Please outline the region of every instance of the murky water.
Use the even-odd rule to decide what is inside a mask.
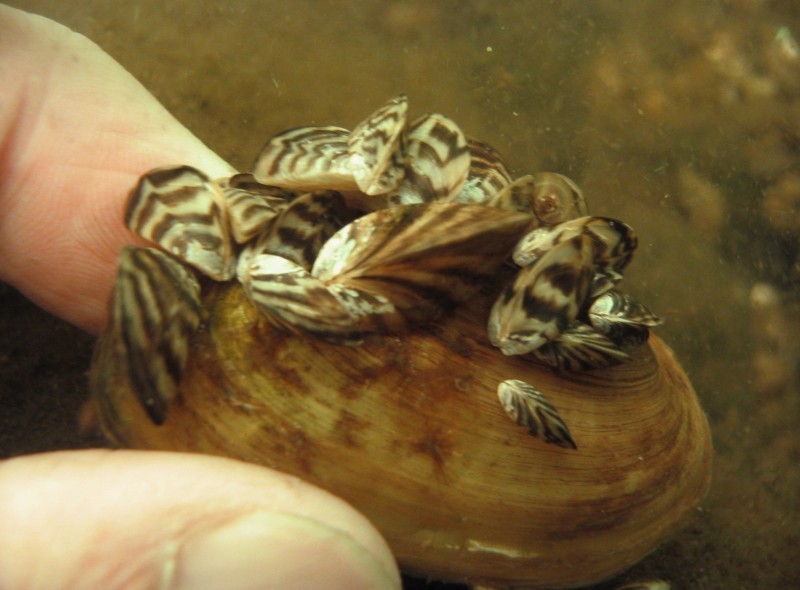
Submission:
[[[468,134],[492,143],[506,158],[516,175],[548,169],[569,175],[581,184],[593,212],[621,218],[636,228],[642,242],[626,278],[627,288],[668,319],[658,333],[674,348],[691,377],[712,424],[716,450],[714,480],[706,502],[682,532],[621,579],[665,578],[677,589],[800,588],[800,392],[798,388],[798,286],[800,276],[800,7],[789,2],[738,0],[724,3],[581,1],[568,2],[424,1],[170,2],[85,2],[80,6],[45,0],[10,3],[49,16],[89,36],[134,74],[192,131],[237,167],[245,169],[265,139],[281,129],[312,123],[351,126],[389,97],[405,91],[415,114],[438,110],[454,118]],[[85,391],[84,372],[89,363],[91,340],[25,303],[10,289],[1,290],[0,395],[4,412],[0,428],[3,455],[79,445],[69,419]]]

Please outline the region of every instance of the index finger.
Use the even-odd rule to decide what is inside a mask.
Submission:
[[[0,77],[4,82],[0,103],[0,279],[10,283],[43,308],[90,332],[101,331],[107,319],[107,304],[115,277],[116,257],[122,246],[135,240],[121,222],[124,199],[140,175],[151,168],[171,164],[189,164],[207,172],[212,177],[230,175],[234,170],[173,118],[141,84],[89,39],[47,19],[0,5]]]

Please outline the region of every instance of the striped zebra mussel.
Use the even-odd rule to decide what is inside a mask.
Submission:
[[[471,546],[477,562],[460,573],[445,537],[425,536],[427,546],[440,547],[442,563],[432,564],[383,503],[360,497],[360,487],[319,465],[320,450],[369,449],[364,432],[381,432],[395,447],[373,439],[372,449],[410,449],[432,461],[438,487],[455,478],[452,464],[490,440],[519,473],[536,449],[568,454],[570,469],[591,468],[586,458],[608,452],[609,438],[624,447],[641,430],[619,425],[622,433],[609,437],[599,395],[586,406],[590,392],[633,382],[652,406],[666,381],[682,391],[681,414],[696,416],[682,436],[658,444],[682,449],[674,455],[691,473],[680,492],[693,504],[704,487],[708,462],[707,427],[684,375],[657,338],[647,338],[660,319],[618,287],[638,241],[631,227],[616,219],[590,215],[580,187],[559,173],[539,173],[514,179],[499,153],[488,144],[467,137],[452,120],[435,113],[407,121],[407,99],[394,97],[351,130],[333,126],[301,127],[278,133],[261,149],[251,172],[217,180],[186,164],[145,173],[131,192],[124,214],[126,226],[156,247],[127,247],[120,256],[110,326],[99,342],[92,373],[93,404],[107,436],[120,444],[230,454],[324,481],[375,520],[408,568],[444,578],[515,582],[535,576],[536,583],[578,583],[575,574],[549,560],[552,575],[541,573],[548,552],[518,533]],[[686,511],[686,502],[674,500],[642,544],[613,556],[605,553],[580,581],[628,566],[669,531]],[[498,561],[517,558],[534,572],[503,573]],[[537,503],[516,479],[498,485]],[[351,400],[376,396],[371,403],[338,405],[330,396]],[[663,372],[671,377],[650,382],[641,372]],[[489,387],[498,395],[490,407],[483,394]],[[660,431],[679,419],[671,414],[655,430]],[[557,504],[563,492],[542,495]],[[416,481],[419,465],[404,475]],[[615,525],[600,528],[615,539]],[[508,427],[497,425],[497,409]]]
[[[124,217],[129,228],[214,280],[225,281],[236,275],[254,304],[275,324],[290,331],[304,330],[328,341],[358,345],[367,333],[399,333],[410,323],[426,322],[467,299],[491,279],[513,248],[513,261],[524,268],[493,305],[488,320],[490,341],[505,354],[531,354],[561,370],[587,370],[609,366],[629,358],[620,343],[632,341],[626,333],[656,325],[659,320],[639,303],[624,307],[621,314],[605,316],[602,323],[588,321],[587,310],[620,280],[637,242],[630,227],[614,219],[588,216],[581,190],[567,178],[549,173],[512,180],[500,155],[489,144],[467,139],[457,125],[440,114],[425,115],[408,124],[406,97],[398,95],[350,131],[339,127],[301,127],[278,134],[264,146],[251,174],[213,181],[200,171],[186,166],[159,169],[144,175],[133,192]],[[151,382],[162,384],[148,389],[142,400],[156,422],[164,421],[168,400],[173,399],[185,360],[176,350],[182,347],[157,332],[154,340],[126,337],[132,358],[150,358],[158,350],[171,350],[170,362],[142,363],[137,372],[153,367]],[[127,326],[140,322],[147,315],[122,296],[117,316],[128,314]],[[348,194],[375,197],[365,213],[348,206]],[[539,394],[518,406],[530,423],[544,394]],[[575,447],[565,426],[562,437],[547,437],[548,442]],[[151,299],[158,296],[158,277],[142,284]],[[132,282],[125,256],[120,266]],[[190,305],[197,306],[198,296],[193,290]],[[189,336],[195,323],[180,332]],[[635,308],[643,313],[623,313]]]

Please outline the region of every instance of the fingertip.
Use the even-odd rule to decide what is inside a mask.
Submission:
[[[173,581],[167,586],[172,590],[215,590],[223,587],[229,590],[255,590],[263,588],[280,588],[284,590],[322,588],[329,590],[380,590],[398,588],[396,575],[386,570],[374,554],[358,543],[348,534],[318,520],[287,513],[271,511],[260,511],[239,517],[216,528],[188,539],[176,554]]]
[[[400,588],[398,569],[384,540],[368,521],[343,501],[292,476],[232,460],[200,455],[137,451],[70,451],[17,458],[0,463],[0,562],[0,588],[102,588],[112,589],[154,588],[313,588],[312,580],[325,580],[325,588]],[[229,580],[224,586],[213,586],[213,580]]]
[[[236,171],[176,120],[131,74],[90,40],[49,19],[0,5],[0,78],[4,79],[0,100],[0,238],[0,279],[13,285],[40,306],[84,329],[97,332],[106,324],[109,298],[115,278],[116,255],[133,238],[122,223],[125,198],[140,176],[154,167],[183,163],[196,166],[213,177],[228,176]]]

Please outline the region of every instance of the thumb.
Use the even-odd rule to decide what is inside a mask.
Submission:
[[[400,588],[400,576],[386,543],[366,519],[342,501],[291,476],[231,460],[199,455],[138,451],[91,451],[61,452],[15,458],[0,463],[0,586],[3,590],[68,589],[232,589],[379,589]]]

